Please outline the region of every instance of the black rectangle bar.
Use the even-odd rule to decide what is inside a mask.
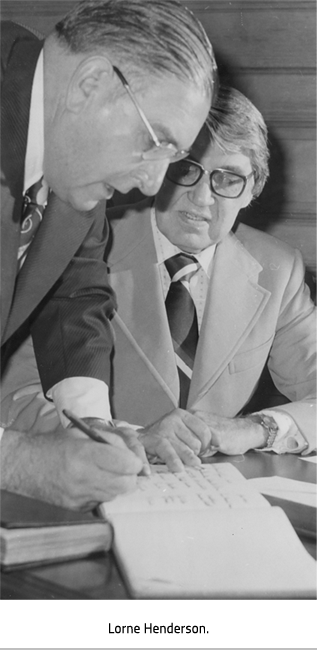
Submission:
[[[194,621],[191,623],[188,621],[143,621],[109,621],[109,634],[112,635],[191,635],[209,635],[209,625],[208,621]]]

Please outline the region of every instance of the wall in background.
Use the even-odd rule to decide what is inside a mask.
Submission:
[[[263,114],[269,129],[271,158],[270,165],[270,178],[261,196],[241,217],[244,221],[271,233],[297,247],[302,251],[306,265],[311,272],[316,273],[316,170],[315,79],[316,10],[314,0],[189,0],[185,3],[202,21],[214,47],[221,74],[225,80],[243,92],[253,101]],[[74,5],[74,0],[2,0],[1,7],[2,19],[15,20],[44,34],[48,33],[58,19]]]

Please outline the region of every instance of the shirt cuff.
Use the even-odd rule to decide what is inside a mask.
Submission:
[[[71,377],[63,380],[52,387],[46,395],[54,401],[62,425],[66,428],[70,423],[63,413],[64,408],[81,418],[88,417],[95,417],[111,422],[111,413],[109,400],[108,387],[105,382],[94,378],[84,377]]]
[[[308,447],[308,443],[299,430],[295,422],[289,414],[279,411],[265,409],[257,413],[272,417],[275,421],[278,427],[278,431],[272,447],[267,447],[256,449],[257,450],[274,452],[278,454],[289,453],[300,453]]]

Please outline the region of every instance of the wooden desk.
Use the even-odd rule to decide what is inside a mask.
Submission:
[[[129,598],[112,553],[107,553],[80,560],[8,572],[1,572],[1,599],[125,599]],[[218,455],[208,461],[228,461],[238,468],[246,478],[255,477],[263,477],[275,475],[316,483],[316,464],[310,463],[308,458],[304,461],[295,456],[289,455],[280,456],[270,453],[261,453],[251,452],[246,455],[227,457]],[[304,535],[303,528],[314,520],[316,536],[316,515],[314,509],[275,499],[269,498],[272,505],[281,505],[288,515],[293,525],[300,527],[299,535],[308,552],[316,557],[316,540]]]
[[[1,572],[1,599],[37,599],[41,600],[48,599],[127,599],[128,595],[115,563],[112,553],[107,553],[80,560],[8,572]]]

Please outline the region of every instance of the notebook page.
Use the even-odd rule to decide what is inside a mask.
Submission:
[[[244,477],[231,463],[222,463],[220,464],[207,464],[198,469],[187,469],[183,472],[175,474],[168,471],[165,466],[152,466],[152,476],[140,476],[137,481],[138,487],[136,491],[119,496],[112,501],[103,504],[101,510],[104,516],[110,518],[120,513],[151,510],[169,512],[199,509],[222,509],[226,510],[235,508],[268,507],[269,503]]]
[[[316,562],[304,548],[283,511],[277,507],[264,508],[236,510],[226,512],[214,510],[210,512],[203,510],[176,512],[148,512],[120,514],[113,518],[114,534],[114,553],[132,596],[136,598],[290,598],[316,598]]]

